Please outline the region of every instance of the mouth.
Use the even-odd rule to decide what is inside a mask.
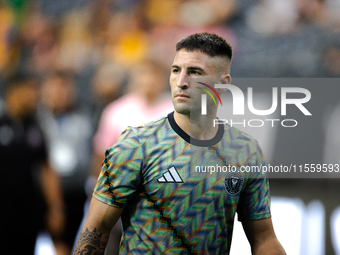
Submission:
[[[180,94],[176,94],[175,98],[184,98],[182,99],[186,98],[190,98],[191,97],[185,94],[179,93]]]

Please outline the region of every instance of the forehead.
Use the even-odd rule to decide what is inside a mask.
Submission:
[[[184,49],[180,49],[175,56],[173,63],[173,65],[176,65],[183,68],[194,67],[199,67],[203,69],[213,69],[218,65],[220,64],[220,58],[218,57],[212,57],[204,53],[197,51],[188,51]]]

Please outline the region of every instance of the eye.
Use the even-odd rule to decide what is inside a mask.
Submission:
[[[176,74],[180,72],[178,68],[174,68],[173,70],[172,68],[172,73],[175,73]]]
[[[199,71],[193,70],[189,72],[189,74],[194,75],[201,75],[201,73]]]

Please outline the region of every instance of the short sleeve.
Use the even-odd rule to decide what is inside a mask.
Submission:
[[[269,182],[267,173],[257,172],[246,175],[245,182],[245,186],[242,191],[240,195],[237,211],[239,221],[248,220],[256,220],[263,219],[271,217],[270,208],[270,197]],[[257,149],[255,153],[251,156],[247,164],[251,166],[257,165],[257,169],[261,169],[265,164],[263,158],[263,154],[261,148],[257,144]]]
[[[108,205],[120,208],[124,208],[128,202],[138,189],[141,181],[142,149],[141,148],[140,143],[133,129],[129,126],[122,134],[114,146],[105,151],[106,158],[103,162],[102,167],[93,195],[98,200]]]

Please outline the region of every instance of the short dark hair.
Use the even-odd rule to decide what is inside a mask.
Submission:
[[[215,34],[211,33],[197,33],[191,35],[184,38],[176,44],[176,51],[183,49],[190,51],[199,51],[213,57],[217,56],[222,57],[228,57],[231,61],[233,53],[232,46],[223,38]]]

